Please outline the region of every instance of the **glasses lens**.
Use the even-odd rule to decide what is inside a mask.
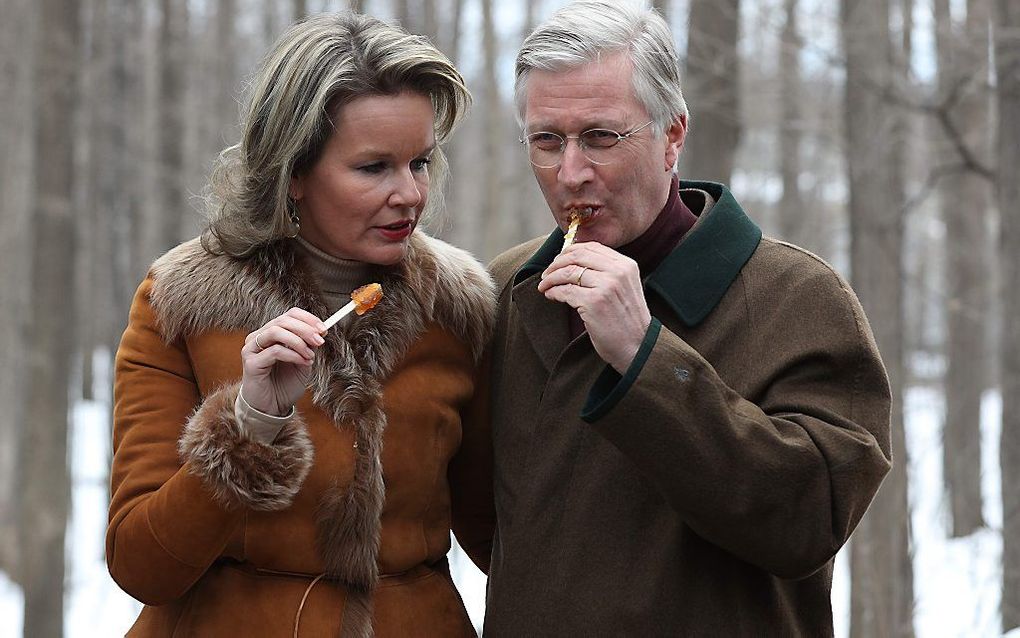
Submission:
[[[620,141],[620,135],[615,131],[604,129],[593,129],[584,132],[579,136],[584,146],[593,149],[606,149],[614,146]]]
[[[564,139],[557,134],[549,132],[537,132],[528,135],[525,139],[529,154],[531,163],[540,168],[550,168],[555,166],[559,163],[561,151],[564,145]]]
[[[528,146],[543,151],[552,151],[559,152],[564,141],[562,137],[554,133],[548,132],[539,132],[530,134],[527,138]]]

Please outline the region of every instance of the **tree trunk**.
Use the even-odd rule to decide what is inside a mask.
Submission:
[[[296,21],[305,17],[308,13],[306,0],[292,0],[292,5],[293,20]]]
[[[86,0],[82,5],[87,18],[83,17],[83,32],[88,33],[89,49],[83,52],[80,75],[81,79],[80,125],[75,126],[77,152],[74,172],[84,178],[76,180],[75,210],[79,211],[77,263],[75,267],[76,302],[78,306],[78,348],[81,359],[81,399],[93,401],[94,369],[93,355],[100,341],[101,326],[109,319],[110,301],[104,294],[109,279],[99,276],[98,253],[94,250],[99,239],[98,228],[107,211],[98,188],[109,165],[106,160],[108,154],[106,130],[103,126],[103,115],[109,95],[109,52],[108,48],[109,36],[106,0]]]
[[[783,189],[780,204],[779,226],[782,238],[799,245],[806,245],[803,229],[812,222],[807,217],[805,204],[799,185],[801,169],[800,154],[803,119],[801,113],[801,98],[800,59],[801,41],[797,31],[797,0],[784,0],[785,22],[782,33],[779,65],[780,83],[781,117],[779,138],[780,168]]]
[[[215,24],[216,70],[216,115],[214,119],[218,122],[215,138],[218,142],[215,152],[219,151],[222,147],[236,142],[240,134],[238,130],[239,112],[238,102],[235,96],[238,91],[240,76],[238,69],[238,53],[236,24],[238,19],[237,0],[218,0],[216,6]]]
[[[741,136],[741,122],[739,88],[740,65],[737,48],[740,8],[740,0],[691,0],[687,57],[685,94],[692,105],[691,127],[685,145],[682,174],[698,179],[705,179],[727,183],[731,180],[736,152]]]
[[[984,341],[989,297],[984,259],[991,247],[987,233],[987,207],[990,197],[989,184],[983,177],[965,168],[942,179],[939,190],[943,218],[950,237],[946,244],[947,366],[945,381],[946,409],[943,436],[943,478],[950,505],[951,532],[954,537],[965,536],[983,526],[981,487],[980,409],[982,392],[985,386]],[[988,144],[983,139],[989,118],[984,79],[987,75],[988,23],[987,4],[981,0],[969,0],[966,29],[958,29],[952,23],[948,0],[937,0],[935,4],[937,55],[939,67],[939,108],[945,111],[939,119],[952,122],[952,130],[942,129],[943,150],[937,154],[961,165],[966,161],[955,152],[954,136],[976,156],[984,160]],[[959,91],[963,92],[958,101],[949,97]]]
[[[176,0],[161,0],[161,23],[159,40],[158,161],[159,168],[158,183],[159,199],[158,220],[149,231],[154,233],[149,242],[150,254],[154,257],[180,242],[182,238],[182,222],[186,206],[183,181],[184,161],[184,138],[183,107],[185,100],[184,70],[187,51],[187,4]],[[221,85],[220,91],[229,90]]]
[[[37,23],[37,4],[31,0],[5,0],[0,8],[7,17],[0,25],[0,80],[4,89],[4,98],[0,100],[0,142],[4,151],[0,156],[0,228],[0,273],[0,347],[6,372],[0,375],[0,405],[6,406],[0,412],[0,568],[18,582],[18,514],[21,498],[17,488],[21,461],[18,453],[20,436],[24,428],[24,374],[15,373],[27,364],[24,347],[29,303],[29,254],[27,248],[30,235],[29,219],[34,151],[31,137],[33,113],[32,102],[34,55],[32,45]]]
[[[670,0],[653,0],[652,4],[653,8],[661,14],[667,24],[670,24],[671,14],[670,8],[671,3]]]
[[[438,47],[442,40],[440,37],[440,26],[437,11],[436,0],[421,0],[420,6],[422,15],[421,28],[421,34],[427,36],[432,43]]]
[[[110,250],[98,253],[104,255],[106,275],[111,279],[115,320],[108,326],[106,341],[112,355],[124,328],[134,289],[145,274],[151,257],[142,251],[142,191],[144,176],[140,160],[146,153],[145,137],[143,69],[145,28],[142,7],[134,0],[111,0],[112,40],[111,44],[113,65],[111,83],[112,103],[107,113],[112,168],[102,186],[102,199],[112,206],[104,223],[107,231],[98,233],[100,238],[107,237],[111,245]]]
[[[909,545],[909,517],[907,503],[907,460],[903,422],[903,371],[902,266],[903,226],[901,185],[895,184],[891,138],[899,130],[895,111],[883,93],[892,85],[892,59],[888,0],[843,0],[841,24],[846,54],[845,118],[847,162],[849,175],[852,281],[867,313],[890,378],[893,403],[891,426],[895,464],[853,537],[852,556],[851,636],[912,636],[913,583]]]
[[[394,9],[397,22],[406,29],[412,30],[412,18],[409,0],[394,0]]]
[[[451,33],[450,42],[448,46],[448,54],[455,67],[459,62],[459,52],[462,30],[462,19],[464,0],[453,0],[453,5],[451,15]]]
[[[498,36],[495,28],[493,11],[494,0],[481,0],[482,10],[483,82],[481,108],[483,112],[482,122],[486,163],[481,169],[483,190],[481,208],[483,218],[483,254],[489,259],[505,247],[506,235],[504,222],[506,215],[501,215],[502,178],[503,174],[501,158],[504,144],[502,109],[497,73],[498,55]]]
[[[73,298],[76,231],[72,206],[73,162],[73,136],[67,133],[67,124],[74,121],[79,28],[78,3],[70,0],[44,0],[40,2],[41,18],[39,35],[36,39],[36,80],[35,181],[32,222],[31,320],[28,341],[33,345],[27,368],[27,410],[32,422],[24,428],[21,450],[22,465],[19,549],[21,560],[20,576],[24,595],[24,636],[29,637],[62,636],[65,559],[65,530],[68,518],[70,490],[67,460],[69,375],[74,344],[74,305],[67,302]]]
[[[1003,575],[1001,604],[1003,633],[1020,627],[1020,289],[1016,286],[1020,279],[1020,180],[1015,179],[1017,168],[1020,164],[1020,0],[997,0],[998,14],[996,20],[996,72],[998,91],[997,100],[999,115],[997,152],[999,171],[997,194],[1001,221],[1001,278],[1003,289],[1002,395],[1003,399],[1000,453],[1003,518]]]

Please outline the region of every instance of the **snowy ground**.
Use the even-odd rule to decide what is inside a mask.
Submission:
[[[1001,575],[1001,506],[998,457],[1001,402],[998,395],[990,394],[984,400],[982,420],[985,518],[990,527],[963,539],[947,540],[946,508],[942,489],[940,427],[943,397],[930,389],[914,389],[907,393],[906,406],[912,524],[916,598],[915,628],[918,638],[970,638],[999,636],[999,590]],[[70,560],[64,624],[68,638],[87,638],[124,635],[141,606],[117,588],[108,575],[103,557],[103,538],[106,516],[106,473],[109,450],[106,416],[108,401],[77,404],[72,435],[74,489],[72,518],[68,535]],[[480,625],[484,604],[485,578],[460,551],[451,556],[453,573],[474,621]],[[0,638],[21,636],[22,598],[20,590],[0,571]],[[849,590],[846,551],[838,557],[833,586],[833,604],[838,638],[848,634]],[[1020,638],[1019,630],[1009,633],[1010,638]]]

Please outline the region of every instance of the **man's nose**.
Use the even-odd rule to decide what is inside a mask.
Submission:
[[[592,162],[584,154],[578,140],[568,138],[563,151],[558,172],[558,180],[568,188],[575,189],[592,178]]]

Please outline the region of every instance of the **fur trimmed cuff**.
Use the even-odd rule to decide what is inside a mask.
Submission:
[[[178,449],[183,462],[190,464],[192,473],[200,477],[219,502],[231,508],[240,507],[263,511],[279,510],[288,507],[302,485],[311,467],[314,451],[303,420],[297,414],[283,427],[273,443],[268,444],[255,441],[239,426],[234,415],[234,405],[241,384],[233,384],[219,389],[209,395],[187,422],[178,444]]]

